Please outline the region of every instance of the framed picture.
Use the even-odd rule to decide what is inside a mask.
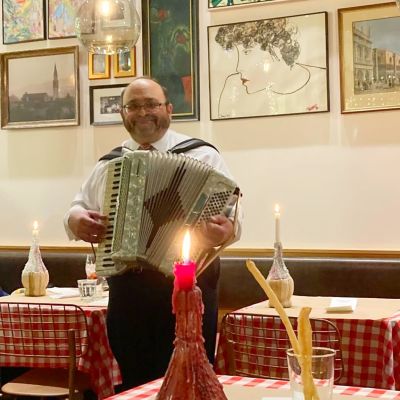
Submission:
[[[110,71],[111,57],[110,55],[100,54],[88,53],[88,76],[90,80],[99,79],[106,79],[110,78]]]
[[[48,31],[48,39],[55,39],[76,37],[75,30],[75,19],[77,11],[85,0],[48,0],[48,11],[47,15],[48,25],[47,23]]]
[[[44,11],[44,0],[33,0],[29,1],[11,0],[2,0],[2,18],[3,40],[3,44],[10,44],[40,40],[45,40]]]
[[[118,54],[113,55],[113,75],[115,78],[122,77],[131,77],[136,75],[136,51],[134,47],[130,52],[116,53]]]
[[[144,73],[157,79],[168,90],[169,98],[174,107],[173,120],[199,120],[198,52],[198,0],[142,0],[143,42],[143,65]]]
[[[398,39],[400,34],[400,14],[395,2],[372,5],[338,9],[339,27],[340,67],[341,101],[341,112],[345,113],[396,109],[400,108],[400,43]]]
[[[231,6],[232,7],[236,6],[254,4],[259,3],[276,2],[287,1],[285,0],[208,0],[208,8],[211,9],[218,9]]]
[[[93,125],[99,125],[122,124],[122,119],[120,114],[121,104],[121,95],[123,88],[127,86],[127,83],[123,84],[110,85],[96,86],[89,86],[90,104],[90,123]]]
[[[1,54],[1,63],[3,67],[1,73],[1,100],[2,104],[1,125],[4,129],[45,127],[79,125],[79,89],[78,68],[79,46],[73,46],[67,47],[5,53]]]
[[[329,111],[328,55],[327,32],[327,12],[252,21],[208,27],[210,102],[210,116],[212,120],[312,113]]]

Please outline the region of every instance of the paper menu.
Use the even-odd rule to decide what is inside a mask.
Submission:
[[[357,298],[343,297],[345,298],[339,297],[332,297],[330,303],[328,307],[326,307],[326,312],[329,313],[352,312],[354,312],[356,308],[357,304]]]

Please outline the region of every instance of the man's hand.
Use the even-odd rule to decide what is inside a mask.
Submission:
[[[226,242],[233,237],[234,233],[234,229],[232,221],[223,215],[215,215],[217,216],[212,216],[208,222],[202,224],[198,232],[198,238],[201,242],[203,247],[207,248],[219,246]]]
[[[69,217],[68,222],[69,227],[73,233],[76,237],[87,242],[95,243],[99,243],[103,238],[106,232],[107,226],[107,217],[103,215],[96,211],[81,209],[72,211]]]

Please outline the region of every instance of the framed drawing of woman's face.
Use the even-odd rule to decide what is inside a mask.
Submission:
[[[329,111],[329,99],[327,51],[327,12],[236,23],[208,27],[210,94],[210,114],[212,120],[321,112]]]

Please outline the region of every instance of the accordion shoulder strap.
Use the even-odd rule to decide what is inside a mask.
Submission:
[[[201,139],[195,138],[191,138],[179,143],[167,151],[169,152],[178,154],[187,152],[187,151],[203,146],[208,146],[213,148],[218,152],[219,152],[217,148],[213,145]]]
[[[106,161],[114,159],[122,156],[122,151],[123,147],[121,146],[120,146],[113,149],[109,153],[102,156],[99,160],[100,161],[106,160]]]
[[[169,152],[178,154],[187,152],[187,151],[203,146],[208,146],[214,148],[218,153],[218,149],[216,147],[209,143],[197,138],[191,138],[179,143],[167,151]],[[100,158],[99,161],[104,161],[102,160],[108,161],[122,156],[122,151],[123,147],[120,146],[115,148]]]

